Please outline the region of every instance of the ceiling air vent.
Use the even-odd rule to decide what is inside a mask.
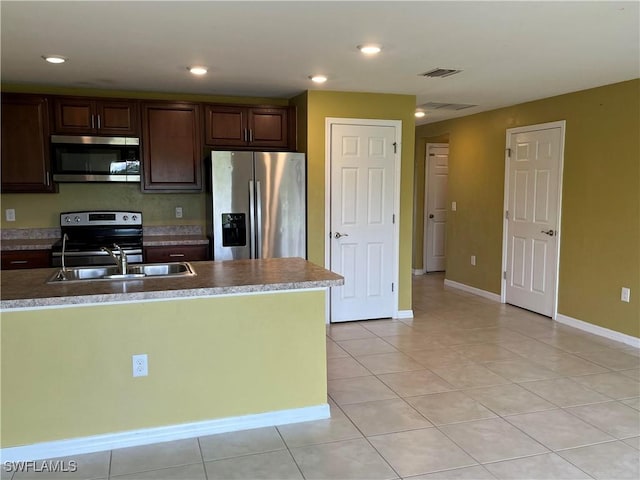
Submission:
[[[461,110],[474,107],[478,105],[470,104],[459,104],[449,103],[433,102],[429,102],[420,106],[421,108],[429,110]]]
[[[438,68],[437,68],[430,71],[424,73],[418,74],[421,76],[433,78],[442,78],[450,76],[458,73],[462,71],[462,70]]]

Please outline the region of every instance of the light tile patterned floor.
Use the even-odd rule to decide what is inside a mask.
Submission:
[[[414,320],[382,320],[331,325],[327,327],[328,387],[332,419],[211,436],[77,456],[79,471],[73,476],[2,474],[2,480],[32,478],[213,480],[218,479],[477,479],[636,479],[640,477],[640,352],[634,348],[566,327],[529,312],[443,287],[443,274],[414,277]]]

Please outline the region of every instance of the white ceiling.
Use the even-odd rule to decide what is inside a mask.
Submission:
[[[363,1],[347,2],[319,1],[249,2],[187,1],[34,2],[1,0],[1,70],[2,82],[109,89],[289,98],[309,89],[416,94],[418,106],[428,102],[474,104],[479,106],[462,111],[428,110],[428,116],[417,123],[426,123],[640,77],[640,2],[559,2]],[[447,78],[429,79],[418,75],[436,67],[460,69],[464,72]],[[368,41],[383,45],[383,52],[375,58],[364,57],[355,47]],[[60,54],[70,59],[65,65],[49,65],[40,58],[45,54]],[[209,66],[209,74],[202,78],[193,77],[185,68],[196,64]],[[330,80],[321,87],[311,83],[307,76],[318,73],[326,74]]]

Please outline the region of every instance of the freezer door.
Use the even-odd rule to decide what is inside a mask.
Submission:
[[[208,200],[212,202],[210,210],[212,217],[209,221],[213,228],[213,260],[231,260],[252,258],[251,252],[255,247],[255,243],[252,239],[253,231],[251,225],[251,218],[255,213],[251,203],[254,198],[253,181],[253,152],[233,152],[213,151],[211,161],[211,196]]]
[[[302,257],[306,259],[306,188],[305,155],[300,153],[260,152],[255,154],[256,214],[257,227],[256,232],[256,258]]]

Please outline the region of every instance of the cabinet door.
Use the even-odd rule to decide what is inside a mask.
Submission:
[[[201,191],[201,173],[202,147],[200,139],[200,123],[199,108],[198,104],[178,103],[145,103],[142,110],[143,130],[143,190],[148,191]]]
[[[282,148],[284,149],[289,147],[288,127],[288,108],[250,108],[248,115],[249,143],[252,147],[271,148]]]
[[[138,105],[134,102],[115,102],[102,101],[96,102],[97,120],[97,126],[99,134],[112,135],[132,135],[137,136],[139,130],[138,125]]]
[[[243,146],[247,146],[248,142],[247,117],[247,109],[243,107],[215,105],[207,105],[205,113],[205,144],[213,146],[222,146],[226,147]]]
[[[50,173],[48,103],[46,98],[40,96],[4,94],[2,98],[1,159],[2,193],[17,192],[55,192]]]
[[[2,252],[0,256],[1,260],[1,268],[4,270],[33,268],[46,268],[51,267],[50,250],[21,250],[19,251],[10,251]]]
[[[183,261],[203,261],[208,259],[208,245],[176,245],[174,246],[149,246],[144,248],[145,262],[150,263],[178,262]]]
[[[67,98],[63,97],[54,99],[54,132],[61,134],[97,134],[97,125],[94,102],[92,100],[83,98]]]

